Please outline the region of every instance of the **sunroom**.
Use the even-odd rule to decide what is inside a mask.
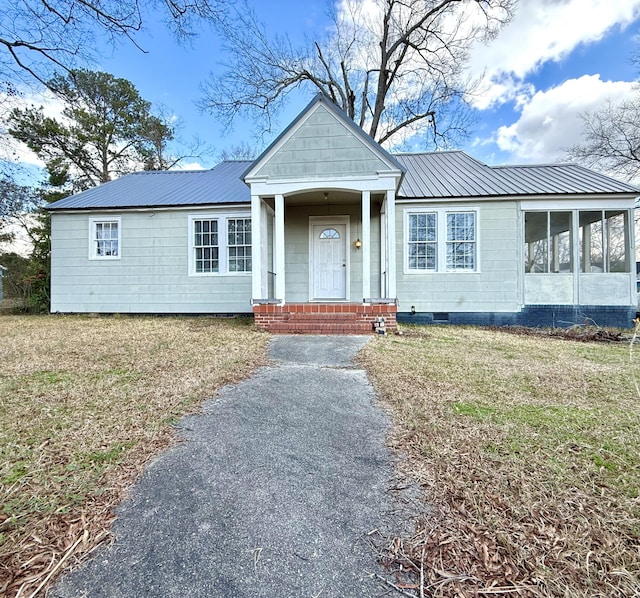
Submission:
[[[572,208],[567,206],[544,210],[531,205],[523,205],[524,233],[524,305],[560,304],[587,305],[629,305],[635,303],[635,268],[632,256],[632,234],[633,210],[625,207],[602,210],[585,205]]]

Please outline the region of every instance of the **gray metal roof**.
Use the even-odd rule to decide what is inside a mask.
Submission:
[[[447,198],[521,196],[588,194],[640,194],[640,188],[611,178],[574,164],[506,166],[491,167],[460,151],[445,151],[429,153],[396,155],[397,160],[405,166],[406,174],[398,192],[398,198],[414,199],[419,198],[432,199]]]
[[[240,177],[251,161],[223,161],[211,170],[189,171],[147,171],[130,174],[55,202],[48,207],[52,210],[81,209],[109,209],[143,207],[168,207],[198,205],[244,203],[250,202],[250,190]]]
[[[490,167],[461,151],[445,151],[429,153],[396,155],[395,159],[406,171],[397,195],[398,199],[419,199],[476,198],[553,195],[598,195],[617,194],[640,195],[640,188],[572,164],[511,166]],[[166,207],[245,203],[250,203],[250,190],[241,178],[253,161],[225,161],[210,170],[196,171],[149,171],[131,174],[53,203],[48,208],[52,210],[83,209],[111,209],[145,207]]]

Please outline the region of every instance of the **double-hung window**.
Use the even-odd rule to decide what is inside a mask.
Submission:
[[[119,259],[121,246],[121,221],[120,217],[114,217],[112,218],[91,218],[89,222],[89,258],[99,260]]]
[[[447,271],[454,271],[459,270],[474,271],[476,268],[476,216],[475,212],[447,212],[446,217],[447,236],[446,247],[446,263]]]
[[[195,273],[212,273],[219,272],[219,253],[218,230],[218,219],[193,219],[193,233],[194,237],[193,242],[194,269]]]
[[[436,270],[437,256],[437,229],[436,227],[437,217],[436,213],[410,213],[408,216],[408,268],[411,270]]]
[[[477,210],[453,211],[441,208],[440,209],[409,210],[405,212],[405,232],[407,241],[405,247],[405,265],[407,273],[437,272],[477,271]]]
[[[251,218],[222,214],[198,216],[194,215],[190,217],[190,274],[195,275],[202,275],[240,273],[250,273],[252,263],[251,256]]]
[[[228,244],[228,268],[229,272],[251,272],[251,218],[227,218]]]

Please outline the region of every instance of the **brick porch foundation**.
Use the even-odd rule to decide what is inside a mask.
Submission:
[[[254,304],[253,311],[256,325],[260,328],[273,333],[304,334],[372,334],[374,330],[373,325],[377,317],[384,317],[387,333],[396,330],[396,318],[397,306],[393,304],[333,303],[295,303],[282,305],[272,304]]]

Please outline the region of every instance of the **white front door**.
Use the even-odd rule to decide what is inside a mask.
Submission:
[[[346,300],[347,265],[346,260],[346,224],[331,223],[333,224],[313,224],[312,229],[313,240],[312,245],[312,264],[311,262],[313,287],[312,298],[318,300],[324,299],[339,300]]]

